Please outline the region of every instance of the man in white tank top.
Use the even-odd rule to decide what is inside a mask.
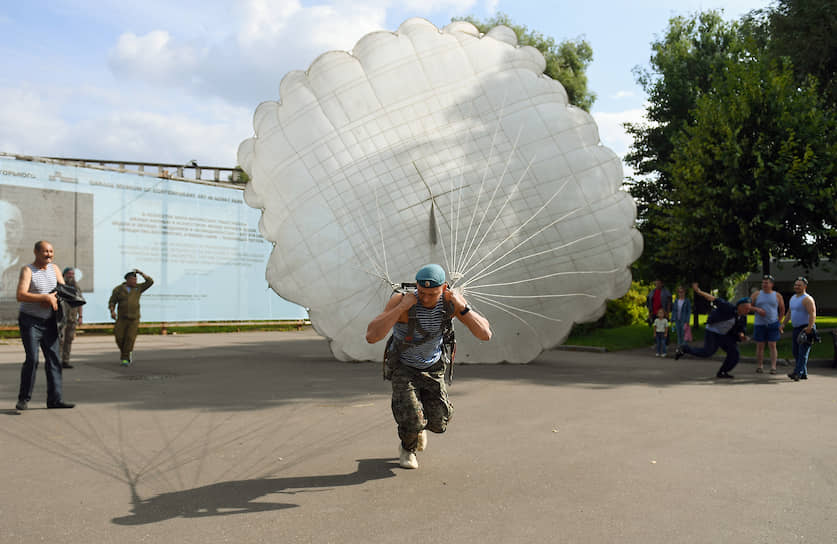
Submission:
[[[792,343],[793,354],[795,358],[795,370],[787,376],[795,381],[808,379],[807,363],[811,347],[811,338],[815,335],[816,307],[813,297],[807,294],[808,279],[798,276],[793,285],[795,295],[789,301],[789,311],[785,316],[782,322],[782,329],[790,320],[793,326]],[[805,332],[806,341],[800,342],[800,335]]]
[[[16,410],[27,410],[34,386],[38,363],[38,347],[44,352],[47,381],[47,408],[73,408],[74,404],[64,402],[62,396],[62,370],[58,350],[58,333],[56,315],[58,302],[55,290],[57,284],[63,284],[64,280],[57,266],[53,263],[54,249],[50,242],[40,241],[35,244],[34,251],[35,261],[21,269],[17,290],[17,299],[20,303],[19,324],[21,338],[26,354],[26,358],[21,371],[21,380]]]
[[[753,309],[755,314],[753,339],[756,343],[757,373],[763,373],[764,345],[769,347],[771,364],[770,373],[776,375],[777,363],[777,342],[780,338],[781,321],[785,313],[784,300],[780,293],[773,290],[774,284],[774,277],[768,274],[763,276],[761,290],[755,292],[751,297]]]

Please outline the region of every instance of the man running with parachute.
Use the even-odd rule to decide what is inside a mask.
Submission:
[[[392,329],[384,355],[384,378],[392,380],[392,409],[401,442],[399,449],[400,467],[414,469],[419,467],[415,452],[424,450],[427,440],[426,430],[443,434],[454,410],[447,396],[445,377],[451,378],[455,347],[451,322],[453,318],[459,319],[477,339],[488,341],[492,335],[489,322],[470,307],[462,295],[448,288],[444,269],[436,264],[427,264],[416,273],[416,289],[398,289],[389,300],[383,312],[369,323],[366,335],[367,342],[374,343],[384,339]]]

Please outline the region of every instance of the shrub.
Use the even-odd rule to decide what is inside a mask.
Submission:
[[[633,280],[627,293],[618,299],[608,300],[605,313],[600,319],[594,322],[577,324],[573,327],[571,335],[586,335],[599,328],[611,328],[646,323],[647,316],[646,297],[653,287]]]

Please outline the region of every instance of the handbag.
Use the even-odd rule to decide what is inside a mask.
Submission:
[[[693,337],[690,325],[686,322],[683,327],[683,333],[684,341],[689,342],[693,341]]]

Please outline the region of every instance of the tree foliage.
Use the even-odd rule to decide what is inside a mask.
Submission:
[[[767,53],[776,58],[786,58],[791,61],[797,81],[804,82],[813,76],[819,83],[823,98],[830,109],[837,109],[837,0],[778,0],[772,9],[755,12],[750,16],[751,20],[760,22],[766,37]]]
[[[596,98],[596,94],[589,92],[586,71],[593,58],[593,49],[585,39],[566,40],[558,43],[551,37],[512,22],[509,16],[503,13],[498,13],[484,22],[472,16],[452,19],[470,22],[483,34],[496,26],[503,25],[512,29],[517,36],[519,44],[535,47],[544,55],[546,62],[545,74],[561,83],[567,91],[569,103],[589,111]]]
[[[820,255],[833,255],[837,247],[835,203],[835,162],[837,155],[834,118],[824,107],[815,83],[810,80],[803,88],[797,86],[789,61],[764,62],[755,57],[730,63],[716,79],[710,92],[700,97],[694,112],[694,123],[684,128],[676,138],[672,177],[679,204],[671,210],[675,227],[672,245],[682,247],[684,240],[702,240],[706,250],[722,254],[727,264],[722,271],[726,274],[751,270],[755,261],[760,262],[765,273],[769,272],[771,257],[792,257],[808,268],[818,262]]]
[[[740,23],[726,22],[714,11],[693,16],[672,18],[664,37],[652,44],[651,69],[636,69],[637,79],[649,95],[646,123],[627,126],[635,141],[626,159],[639,176],[629,182],[629,189],[639,205],[639,227],[645,238],[646,250],[638,266],[641,278],[695,279],[709,286],[731,275],[753,270],[759,261],[766,272],[771,257],[789,257],[808,267],[824,256],[835,256],[837,216],[835,204],[835,117],[815,77],[802,77],[787,55],[776,55],[768,25],[752,17]]]
[[[672,18],[664,35],[653,43],[649,68],[635,68],[634,72],[638,82],[649,96],[645,122],[625,125],[634,140],[625,160],[634,170],[636,177],[629,179],[628,187],[637,204],[639,229],[644,237],[644,254],[635,267],[644,281],[660,278],[669,282],[696,279],[708,285],[724,277],[719,269],[725,268],[724,255],[704,252],[698,243],[684,251],[674,251],[669,243],[673,224],[671,213],[677,204],[672,177],[676,137],[686,127],[694,123],[694,111],[699,97],[711,91],[715,76],[723,72],[729,60],[739,58],[742,50],[737,24],[725,22],[718,12],[708,11],[693,16]]]

